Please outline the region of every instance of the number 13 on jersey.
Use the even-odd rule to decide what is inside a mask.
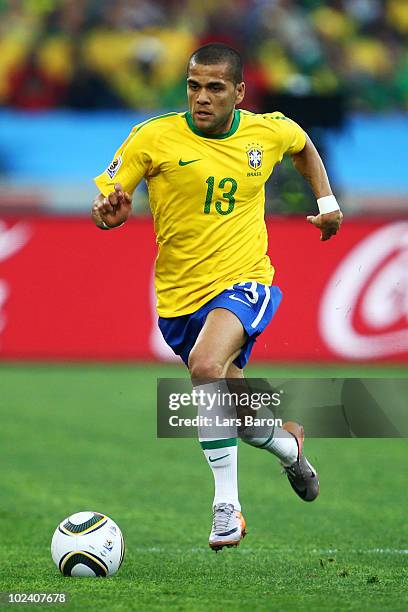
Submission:
[[[218,184],[218,188],[223,189],[228,189],[222,194],[223,201],[216,200],[215,205],[215,209],[218,214],[223,215],[228,215],[234,210],[235,202],[234,195],[237,189],[237,183],[235,179],[226,177],[222,179]],[[207,187],[208,185],[204,207],[204,214],[210,214],[212,208],[214,187],[215,183],[215,177],[211,176],[206,181]]]

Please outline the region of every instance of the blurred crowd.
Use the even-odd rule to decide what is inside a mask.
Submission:
[[[263,96],[275,92],[298,96],[343,94],[349,109],[376,111],[408,108],[408,0],[204,0],[0,0],[0,105],[29,109],[43,109],[55,107],[92,108],[183,109],[185,104],[185,70],[187,57],[196,47],[211,41],[225,42],[239,49],[245,59],[245,77],[250,90],[245,106],[255,111],[261,107]]]

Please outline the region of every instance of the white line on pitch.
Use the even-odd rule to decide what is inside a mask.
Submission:
[[[321,555],[332,554],[378,554],[401,555],[408,555],[408,549],[382,548],[373,548],[369,549],[315,549],[300,551],[304,554],[317,554]],[[133,547],[134,552],[143,552],[163,554],[174,553],[178,554],[193,553],[208,553],[208,548],[204,546],[203,547],[183,548],[144,547]],[[251,554],[260,552],[278,555],[299,553],[299,550],[293,549],[282,549],[246,548],[240,548],[240,554]]]

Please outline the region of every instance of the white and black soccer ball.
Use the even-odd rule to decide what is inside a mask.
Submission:
[[[60,523],[54,533],[51,544],[51,553],[54,562],[63,575],[70,576],[105,577],[115,574],[122,564],[125,548],[123,537],[121,531],[116,523],[108,517],[102,514],[94,512],[80,512],[70,516]]]

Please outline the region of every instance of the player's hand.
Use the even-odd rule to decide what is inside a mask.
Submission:
[[[321,230],[320,239],[322,241],[326,241],[328,240],[337,233],[341,225],[343,219],[343,215],[340,209],[332,212],[321,214],[315,216],[311,215],[307,217],[307,220],[313,225]]]
[[[114,191],[108,194],[108,196],[99,195],[95,200],[92,209],[92,216],[97,226],[102,227],[104,223],[111,228],[116,227],[124,223],[129,217],[132,207],[132,201],[130,195],[126,192],[124,192],[120,183],[115,184]]]

